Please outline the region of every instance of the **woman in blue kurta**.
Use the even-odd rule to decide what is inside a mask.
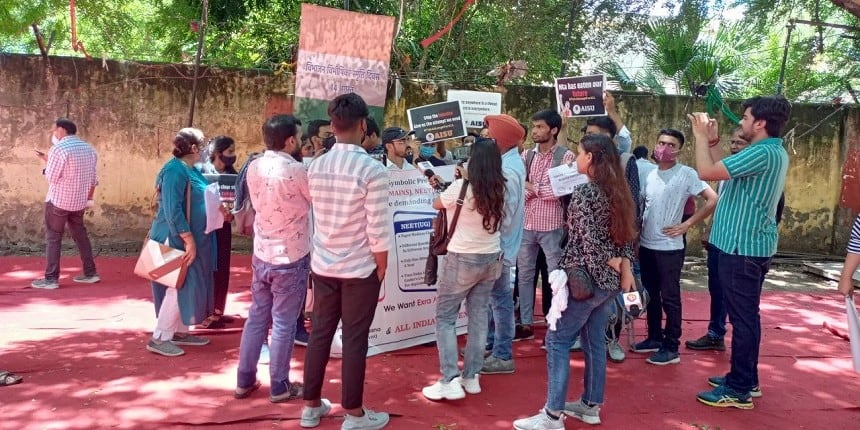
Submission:
[[[201,131],[193,128],[183,128],[174,139],[174,158],[166,163],[156,178],[156,187],[159,191],[158,211],[149,233],[151,239],[185,251],[189,265],[184,283],[181,288],[175,289],[153,282],[152,285],[157,321],[153,336],[147,344],[147,350],[165,356],[177,356],[185,353],[178,345],[188,345],[199,346],[208,344],[210,340],[188,334],[188,326],[202,322],[213,310],[213,276],[216,248],[214,235],[206,234],[206,210],[203,194],[208,182],[192,165],[200,160],[200,154],[203,147],[203,135]],[[190,217],[186,213],[186,192],[190,189]]]

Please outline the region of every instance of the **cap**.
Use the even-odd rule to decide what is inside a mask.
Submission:
[[[525,132],[519,122],[511,116],[506,114],[486,116],[484,120],[487,125],[489,137],[495,139],[500,146],[509,148],[518,145],[521,140],[525,137]]]
[[[385,129],[382,133],[381,138],[383,144],[389,143],[395,140],[399,140],[411,135],[414,135],[414,131],[407,131],[399,127],[390,127]]]

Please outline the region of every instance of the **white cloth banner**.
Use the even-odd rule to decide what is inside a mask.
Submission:
[[[857,311],[853,295],[848,295],[845,299],[847,316],[849,329],[850,345],[851,351],[852,353],[853,365],[855,372],[860,373],[860,318]]]
[[[379,297],[374,320],[370,327],[368,356],[428,343],[435,340],[436,285],[429,286],[424,283],[424,271],[433,219],[437,211],[431,207],[436,196],[424,175],[418,169],[402,171],[389,170],[389,209],[393,220],[392,225],[394,236],[393,246],[388,255],[388,267]],[[331,351],[331,357],[342,357],[342,337],[340,327],[336,332]],[[453,178],[454,165],[434,167],[433,172],[446,180]],[[462,307],[456,325],[458,335],[466,332],[467,320],[465,311]],[[445,261],[443,256],[439,258],[439,279],[442,279]]]

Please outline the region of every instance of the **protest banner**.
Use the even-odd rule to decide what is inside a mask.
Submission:
[[[419,170],[389,171],[389,210],[392,216],[393,241],[388,256],[388,268],[381,288],[375,316],[370,328],[368,356],[423,344],[435,340],[436,285],[424,285],[424,270],[432,227],[432,219],[437,215],[432,206],[435,195],[426,178]],[[342,353],[341,332],[338,328],[331,350],[331,357],[340,357]],[[434,172],[445,178],[453,178],[454,165],[436,167]],[[467,319],[463,310],[456,321],[456,330],[458,334],[466,333]],[[439,260],[440,278],[444,265],[444,256]]]
[[[466,129],[462,114],[461,106],[459,101],[449,101],[408,109],[407,111],[410,127],[415,133],[415,138],[421,142],[432,142],[466,136]]]
[[[395,23],[394,17],[358,13],[303,3],[301,7],[301,19],[295,81],[295,115],[303,121],[315,119],[327,119],[327,104],[338,95],[353,92],[361,96],[369,106],[371,116],[381,125],[382,121],[388,79],[390,55]]]
[[[605,75],[591,75],[588,76],[557,78],[555,87],[559,113],[564,117],[577,117],[600,116],[607,115],[603,103],[603,92],[605,88]]]
[[[211,184],[217,182],[220,196],[220,200],[223,205],[229,209],[233,210],[233,205],[235,201],[236,182],[238,174],[203,174],[204,178]]]
[[[484,117],[488,115],[496,115],[501,114],[502,104],[502,93],[459,90],[448,90],[447,95],[447,101],[460,101],[464,121],[467,128],[483,128],[484,124]]]

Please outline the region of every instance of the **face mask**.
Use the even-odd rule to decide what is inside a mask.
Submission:
[[[674,150],[670,147],[666,145],[659,145],[654,151],[654,158],[659,162],[672,162],[676,160],[678,152]]]
[[[227,167],[229,167],[233,166],[237,158],[237,156],[236,155],[230,156],[226,156],[222,154],[219,158],[220,158],[221,162]]]
[[[422,145],[420,148],[420,153],[421,157],[426,159],[431,157],[434,155],[435,151],[435,147],[433,146],[426,146]]]
[[[52,145],[56,145],[59,141],[59,139],[55,136],[57,135],[52,134],[51,137],[51,141]]]

